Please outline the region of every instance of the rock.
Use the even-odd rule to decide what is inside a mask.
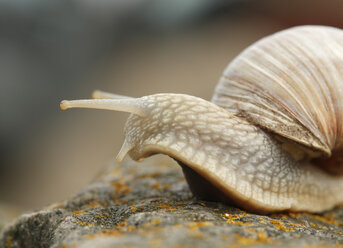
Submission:
[[[298,213],[287,213],[268,215],[259,215],[246,212],[234,207],[224,205],[220,203],[200,201],[192,197],[179,167],[169,159],[163,156],[157,156],[147,160],[142,164],[126,160],[124,165],[113,164],[106,168],[92,184],[70,199],[53,205],[40,211],[22,215],[3,229],[0,234],[0,247],[65,247],[87,248],[96,247],[104,248],[115,247],[206,247],[210,245],[214,247],[315,247],[343,247],[343,207],[320,214]]]

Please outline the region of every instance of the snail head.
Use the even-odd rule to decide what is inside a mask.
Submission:
[[[88,108],[103,109],[127,112],[131,113],[124,128],[125,140],[120,151],[117,156],[117,161],[120,163],[127,153],[135,160],[141,159],[157,153],[164,153],[180,161],[184,160],[180,155],[180,150],[187,151],[188,155],[194,156],[197,152],[200,156],[200,149],[206,141],[210,144],[211,139],[215,139],[222,136],[220,125],[215,125],[219,119],[235,118],[219,107],[200,98],[182,94],[158,94],[146,96],[139,98],[134,98],[122,96],[96,91],[92,97],[100,99],[62,101],[60,105],[63,110],[70,108]]]

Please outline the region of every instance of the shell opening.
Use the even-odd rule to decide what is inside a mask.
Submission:
[[[331,157],[327,158],[316,158],[311,161],[312,163],[330,174],[334,175],[339,176],[343,175],[343,152],[342,150],[338,150],[333,152]]]

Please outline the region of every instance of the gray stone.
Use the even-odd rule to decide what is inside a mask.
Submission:
[[[126,160],[124,164],[112,164],[105,169],[94,182],[75,196],[63,202],[52,205],[45,209],[21,216],[3,228],[0,234],[0,247],[72,247],[85,248],[98,247],[102,248],[113,247],[248,247],[307,247],[311,246],[320,247],[343,247],[343,207],[320,214],[298,213],[287,213],[268,215],[259,215],[245,212],[237,208],[219,203],[201,201],[192,197],[179,167],[169,159],[163,156],[157,156],[147,160],[142,164]]]

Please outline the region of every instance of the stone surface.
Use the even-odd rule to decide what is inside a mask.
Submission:
[[[201,201],[192,197],[179,167],[168,158],[161,156],[156,156],[140,164],[127,160],[122,165],[112,164],[105,169],[94,182],[75,196],[63,202],[52,205],[40,211],[24,214],[2,229],[0,235],[0,247],[59,247],[63,248],[72,247],[85,248],[98,247],[102,248],[113,247],[186,247],[225,247],[343,247],[343,207],[322,214],[296,213],[287,213],[268,215],[258,215],[246,212],[236,208],[218,203]]]

